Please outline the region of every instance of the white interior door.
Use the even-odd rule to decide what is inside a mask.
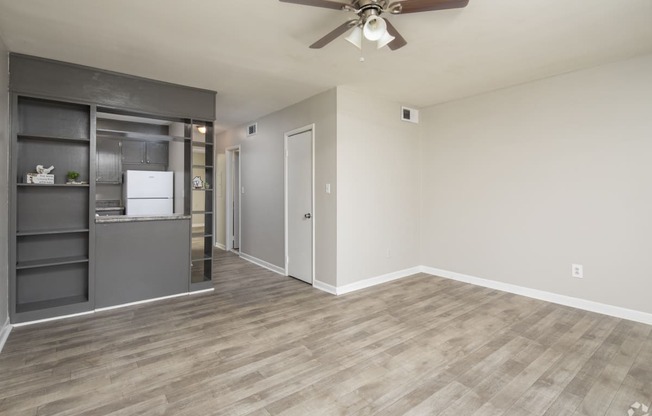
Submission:
[[[233,249],[239,250],[240,246],[240,197],[241,193],[240,178],[240,152],[236,150],[233,154],[233,175],[232,173],[233,181],[233,222],[232,228],[233,230]]]
[[[287,225],[288,240],[287,266],[288,275],[312,284],[313,280],[313,216],[312,197],[313,193],[312,140],[312,130],[287,136]]]

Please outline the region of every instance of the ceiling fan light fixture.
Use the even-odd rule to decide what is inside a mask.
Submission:
[[[358,48],[358,49],[362,49],[362,39],[363,33],[362,29],[358,26],[354,26],[353,31],[344,39],[346,40]]]
[[[386,31],[380,39],[378,40],[377,45],[377,49],[380,49],[387,45],[396,39],[395,37],[391,35]]]
[[[384,19],[376,15],[371,15],[366,21],[363,28],[364,37],[370,41],[377,41],[381,39],[383,35],[387,33],[387,25]]]

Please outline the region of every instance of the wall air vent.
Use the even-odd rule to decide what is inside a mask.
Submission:
[[[253,123],[253,124],[247,126],[247,136],[252,136],[256,134],[257,132],[257,123]]]
[[[402,106],[401,109],[401,119],[402,121],[406,121],[414,123],[419,123],[419,112],[418,110]]]

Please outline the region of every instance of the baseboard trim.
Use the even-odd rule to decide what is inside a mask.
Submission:
[[[224,244],[218,243],[216,241],[215,246],[215,247],[220,249],[226,251],[226,246]]]
[[[187,292],[155,298],[149,299],[123,304],[94,309],[90,311],[66,315],[43,319],[14,324],[13,327],[17,327],[28,326],[36,324],[72,318],[87,315],[94,314],[98,312],[102,312],[125,308],[131,306],[140,305],[164,300],[210,292],[214,291],[214,288],[207,289],[191,292]]]
[[[145,304],[159,301],[164,300],[171,299],[184,296],[187,296],[195,292],[184,292],[182,293],[155,298],[138,301],[117,305],[99,308],[95,308],[95,312],[101,312],[108,311],[116,309],[119,309],[132,306]],[[211,288],[207,290],[212,290]]]
[[[414,267],[389,273],[374,277],[350,284],[336,287],[336,294],[340,295],[363,289],[406,277],[416,274],[421,273],[421,267],[419,266]]]
[[[284,269],[280,267],[260,259],[240,251],[240,257],[245,260],[276,273],[281,274],[279,275],[287,276],[287,275]]]
[[[337,295],[337,289],[336,287],[326,283],[313,279],[313,287],[317,289],[333,295]]]
[[[0,329],[0,353],[1,353],[13,327],[10,323],[10,321],[8,317],[5,322]]]
[[[421,272],[449,279],[523,296],[562,305],[619,318],[642,323],[652,325],[652,314],[620,307],[549,292],[491,280],[435,268],[424,266],[420,266]]]
[[[43,323],[61,320],[73,318],[88,315],[96,313],[94,310],[89,311],[71,314],[42,319],[31,321],[13,324],[13,327],[21,327],[33,325]]]

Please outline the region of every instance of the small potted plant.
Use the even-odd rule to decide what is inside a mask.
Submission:
[[[67,176],[68,182],[66,183],[71,184],[80,184],[77,181],[80,175],[78,172],[74,171],[68,171]]]

